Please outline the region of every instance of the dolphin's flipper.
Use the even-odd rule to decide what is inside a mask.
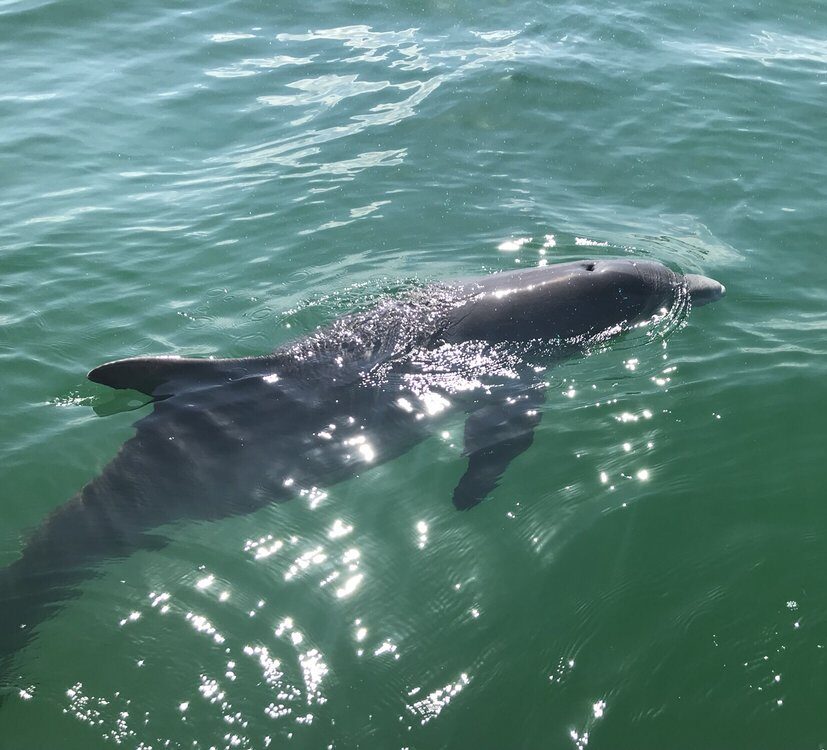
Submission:
[[[173,356],[155,356],[151,357],[138,357],[118,360],[104,364],[90,371],[87,377],[92,381],[117,389],[132,389],[150,396],[161,397],[168,397],[191,384],[216,384],[228,381],[245,373],[245,360],[207,359],[188,358]]]
[[[539,424],[541,417],[540,408],[545,400],[544,389],[533,388],[518,395],[510,397],[472,412],[465,423],[464,452],[469,458],[468,468],[453,492],[453,503],[457,509],[466,510],[478,504],[495,488],[510,462],[532,444],[534,428]]]

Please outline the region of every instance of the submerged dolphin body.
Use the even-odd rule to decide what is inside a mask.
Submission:
[[[35,626],[63,604],[102,561],[165,541],[151,530],[182,519],[213,519],[246,512],[298,495],[316,496],[326,487],[403,453],[428,436],[431,416],[453,405],[467,412],[463,447],[469,463],[452,496],[457,509],[477,505],[495,486],[511,460],[530,445],[544,399],[543,369],[555,361],[689,303],[703,304],[724,296],[723,286],[707,277],[677,274],[657,262],[596,259],[496,274],[466,283],[427,286],[399,299],[387,299],[369,311],[350,315],[264,357],[202,360],[173,357],[142,357],[108,363],[89,372],[90,380],[116,388],[138,390],[154,398],[154,409],[136,424],[136,433],[97,477],[42,522],[13,564],[0,571],[0,664],[28,642]]]

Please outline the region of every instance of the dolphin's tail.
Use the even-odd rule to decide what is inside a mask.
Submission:
[[[75,595],[77,583],[87,577],[91,571],[65,569],[61,571],[47,571],[29,567],[25,558],[21,559],[0,571],[0,704],[6,695],[21,687],[22,677],[14,671],[14,656],[36,636],[36,627],[60,609],[66,601]]]
[[[14,566],[0,570],[0,632],[0,706],[6,697],[16,686],[17,675],[13,674],[13,655],[25,646],[30,637],[30,633],[16,623],[17,615],[21,604],[16,600],[15,593],[18,588]]]
[[[164,537],[146,534],[143,525],[137,522],[134,509],[115,502],[103,502],[106,496],[113,497],[112,486],[99,478],[88,485],[74,498],[54,511],[34,533],[15,562],[0,571],[0,698],[21,687],[21,678],[14,671],[15,656],[36,637],[37,627],[56,613],[70,600],[78,595],[78,588],[81,583],[97,575],[102,561],[125,556],[140,548],[159,548],[167,542]]]
[[[23,549],[20,557],[9,566],[0,570],[0,695],[19,686],[20,676],[15,674],[13,668],[15,655],[36,637],[37,627],[56,613],[71,599],[77,596],[79,584],[95,575],[100,560],[115,551],[110,540],[104,545],[98,530],[90,527],[85,499],[82,493],[52,513],[35,532]]]

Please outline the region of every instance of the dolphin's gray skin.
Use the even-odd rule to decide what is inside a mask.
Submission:
[[[457,509],[468,509],[480,502],[495,486],[511,460],[530,445],[544,399],[543,369],[555,361],[689,302],[704,304],[724,296],[724,286],[703,276],[682,276],[655,262],[600,259],[497,274],[465,283],[427,286],[399,299],[387,299],[371,310],[348,316],[264,357],[203,360],[172,357],[142,357],[111,362],[89,372],[90,380],[109,386],[140,391],[154,398],[154,409],[136,424],[136,433],[96,478],[44,520],[14,563],[0,572],[0,663],[28,642],[35,627],[75,594],[79,582],[93,575],[101,561],[165,541],[151,530],[182,519],[215,519],[252,510],[300,494],[313,493],[406,451],[429,435],[435,414],[453,405],[467,412],[463,447],[469,463],[452,496]]]

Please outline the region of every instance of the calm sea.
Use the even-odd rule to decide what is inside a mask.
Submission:
[[[167,530],[169,546],[107,563],[19,654],[0,717],[1,750],[352,748],[610,749],[821,748],[827,744],[827,306],[827,5],[815,2],[471,2],[467,0],[103,3],[86,0],[0,0],[0,566],[15,560],[28,533],[112,459],[142,414],[84,378],[89,369],[109,359],[143,354],[256,355],[404,285],[584,257],[639,256],[718,278],[729,288],[726,300],[697,311],[664,341],[617,340],[608,350],[557,367],[533,447],[513,463],[495,493],[470,513],[455,512],[450,493],[464,470],[459,415],[410,453],[340,485],[316,508],[299,501],[211,524],[183,524]]]

